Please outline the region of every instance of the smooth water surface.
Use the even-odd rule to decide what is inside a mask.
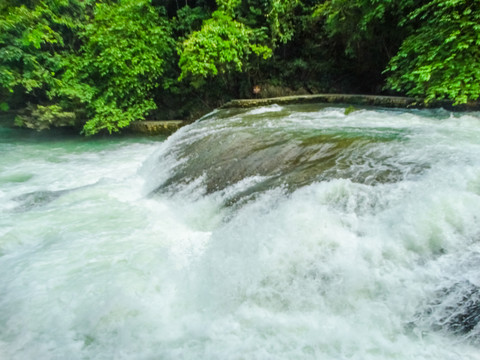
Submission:
[[[344,115],[344,108],[316,105],[272,106],[257,109],[218,111],[164,139],[156,138],[85,139],[62,136],[42,136],[0,127],[0,359],[480,359],[480,113],[452,114],[443,110],[425,111],[366,109]]]

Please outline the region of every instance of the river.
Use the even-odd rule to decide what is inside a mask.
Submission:
[[[0,126],[0,359],[358,359],[480,359],[480,113],[451,113],[444,110],[401,110],[365,108],[345,115],[345,107],[317,104],[219,110],[165,138],[116,137],[86,139],[60,133],[39,134]]]

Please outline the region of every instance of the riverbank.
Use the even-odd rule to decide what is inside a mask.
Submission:
[[[392,108],[418,109],[429,108],[442,108],[452,111],[480,111],[480,102],[456,105],[449,101],[443,100],[432,101],[426,104],[424,100],[408,97],[352,94],[316,94],[314,95],[294,95],[264,98],[242,99],[235,99],[228,102],[219,107],[220,109],[239,108],[247,108],[274,105],[305,104],[317,103],[336,104],[344,104],[360,106],[374,106]],[[135,133],[140,133],[150,135],[169,135],[178,130],[179,128],[192,122],[185,120],[167,120],[163,121],[138,121],[131,124],[129,130]]]
[[[140,121],[132,122],[126,129],[125,133],[142,134],[150,136],[159,135],[163,135],[167,136],[170,135],[182,127],[192,122],[193,121],[181,120],[149,120],[147,121]],[[16,114],[13,112],[0,113],[0,125],[10,128],[19,127],[14,124]],[[23,129],[38,132],[43,132],[44,130],[48,130],[48,132],[52,132],[53,130],[71,132],[77,134],[81,133],[81,128],[66,126],[64,127],[53,127],[49,129],[39,130],[23,128]]]
[[[417,99],[409,97],[370,95],[348,94],[316,94],[312,95],[294,95],[264,98],[242,99],[235,99],[225,103],[219,107],[220,109],[239,108],[248,108],[273,105],[306,104],[320,103],[359,106],[372,106],[392,108],[419,109],[426,108],[443,108],[450,111],[480,111],[480,102],[456,105],[449,101],[441,100],[433,101],[426,103],[421,99]],[[162,135],[168,136],[172,134],[182,127],[191,123],[196,120],[145,120],[133,122],[125,129],[127,133],[141,134],[149,136]],[[0,114],[0,122],[14,126],[13,123],[15,115],[13,112]]]
[[[247,108],[274,105],[305,104],[317,103],[338,104],[344,104],[359,106],[374,106],[392,108],[418,109],[427,108],[444,108],[450,111],[480,111],[480,102],[458,105],[454,106],[452,102],[441,100],[433,101],[426,104],[422,99],[417,99],[409,97],[348,94],[315,94],[313,95],[294,95],[264,98],[242,99],[235,99],[228,102],[219,107],[220,109],[239,108]],[[148,135],[170,135],[182,127],[194,121],[185,120],[149,120],[133,122],[128,128],[130,132]]]

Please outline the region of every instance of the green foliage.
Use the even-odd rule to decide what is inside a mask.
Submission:
[[[58,78],[57,73],[62,70],[62,52],[70,45],[66,35],[71,31],[77,31],[81,19],[76,12],[83,6],[82,2],[75,0],[68,0],[58,1],[51,0],[49,1],[32,1],[31,8],[24,5],[19,5],[14,1],[8,1],[4,3],[0,18],[0,93],[5,97],[14,92],[20,92],[34,97],[38,100],[51,99],[50,91],[58,86]]]
[[[174,46],[171,36],[171,28],[162,11],[151,6],[149,0],[121,0],[114,4],[106,3],[97,3],[94,9],[93,16],[80,35],[84,43],[78,56],[72,56],[69,60],[73,66],[64,74],[61,94],[68,96],[86,106],[89,116],[84,128],[85,134],[89,135],[105,130],[110,133],[119,131],[133,121],[144,119],[146,114],[157,107],[153,99],[153,92],[156,88],[169,85],[162,78],[172,56]]]
[[[235,10],[241,5],[242,1],[243,0],[216,0],[218,6],[218,10],[222,11],[223,13],[227,14],[232,17],[236,16],[235,15]]]
[[[194,31],[199,30],[204,20],[211,16],[208,10],[203,7],[195,7],[185,6],[177,11],[176,18],[173,19],[173,28],[176,33],[179,40],[185,40],[185,37]]]
[[[21,111],[16,124],[37,129],[84,124],[83,133],[88,135],[103,131],[111,133],[119,131],[134,121],[154,116],[191,117],[221,104],[225,99],[237,96],[252,96],[252,86],[258,84],[281,90],[291,86],[306,91],[379,92],[388,76],[386,89],[428,99],[447,98],[462,103],[480,98],[480,2],[467,0],[190,0],[2,0],[0,6],[0,111]]]
[[[320,17],[325,19],[325,28],[329,37],[337,37],[344,45],[346,54],[354,57],[360,45],[365,39],[369,39],[375,35],[371,26],[378,23],[383,18],[386,7],[392,3],[392,0],[386,0],[382,2],[377,2],[373,0],[358,0],[354,1],[348,0],[327,0],[316,7],[313,16]]]
[[[239,21],[248,26],[255,31],[256,39],[273,49],[288,42],[295,36],[296,24],[299,20],[296,10],[303,5],[300,0],[253,0],[233,1],[217,0],[220,6],[220,9],[228,13]]]
[[[8,103],[4,102],[3,102],[1,103],[0,104],[0,111],[4,111],[4,112],[9,110],[9,106]]]
[[[267,20],[269,25],[272,45],[275,46],[278,42],[284,44],[291,40],[294,36],[295,32],[295,21],[298,19],[295,15],[295,8],[299,5],[300,1],[298,0],[270,0],[270,8],[267,16]]]
[[[420,23],[419,27],[404,41],[398,53],[391,61],[387,70],[390,75],[388,82],[388,86],[395,90],[404,91],[411,96],[426,97],[426,101],[445,98],[453,100],[457,103],[465,103],[470,100],[477,100],[480,95],[480,2],[464,0],[433,0],[411,13],[407,21]]]
[[[327,0],[316,7],[313,16],[323,22],[323,26],[328,42],[326,46],[330,48],[332,56],[337,64],[336,68],[340,68],[343,74],[338,74],[338,77],[352,86],[355,91],[378,93],[385,77],[382,73],[392,56],[397,52],[400,45],[411,29],[407,26],[398,26],[404,18],[421,0]]]
[[[93,134],[104,129],[110,132],[117,131],[135,120],[143,119],[148,112],[156,107],[153,97],[155,88],[168,86],[173,81],[163,77],[165,70],[172,66],[174,42],[171,36],[171,27],[161,8],[154,8],[148,0],[139,0],[111,2],[97,2],[91,7],[92,1],[66,0],[33,1],[30,8],[10,0],[10,4],[2,9],[0,20],[0,90],[3,95],[23,93],[24,100],[33,100],[39,106],[28,112],[28,121],[18,121],[26,126],[33,127],[34,122],[38,120],[38,128],[47,128],[44,124],[61,125],[60,109],[50,107],[55,103],[66,113],[86,111],[88,119],[84,128],[85,134]],[[53,110],[47,114],[42,103],[49,103],[48,108]],[[57,120],[50,121],[50,114]],[[86,13],[92,14],[87,18]]]
[[[250,55],[254,54],[265,59],[271,56],[271,50],[267,47],[252,41],[253,35],[253,31],[249,28],[241,23],[233,20],[231,16],[220,10],[216,10],[212,15],[212,18],[204,22],[201,29],[191,34],[191,36],[182,43],[178,51],[180,56],[179,63],[181,71],[180,80],[190,76],[191,82],[194,86],[198,86],[203,83],[203,79],[208,77],[231,72],[240,72],[246,69]]]
[[[64,111],[59,105],[53,105],[45,106],[28,104],[26,108],[15,118],[15,125],[37,130],[39,131],[49,129],[52,127],[73,126],[75,125],[76,117],[75,113]]]
[[[403,31],[397,25],[418,1],[414,0],[385,0],[381,1],[377,0],[327,0],[316,7],[313,16],[325,19],[325,29],[328,36],[342,43],[344,47],[346,55],[352,57],[358,57],[362,52],[365,46],[367,51],[378,50],[379,46],[387,47],[387,51],[396,50],[397,43],[404,39]]]

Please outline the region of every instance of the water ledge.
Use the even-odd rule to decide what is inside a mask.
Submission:
[[[467,111],[480,110],[480,103],[478,102],[458,105],[454,106],[452,102],[444,100],[431,101],[426,105],[423,100],[409,97],[388,96],[368,95],[344,94],[317,94],[315,95],[299,95],[269,98],[243,99],[236,99],[225,104],[220,108],[246,108],[271,105],[276,104],[280,105],[308,103],[343,103],[355,105],[364,105],[401,108],[437,108],[441,107],[453,111]]]

